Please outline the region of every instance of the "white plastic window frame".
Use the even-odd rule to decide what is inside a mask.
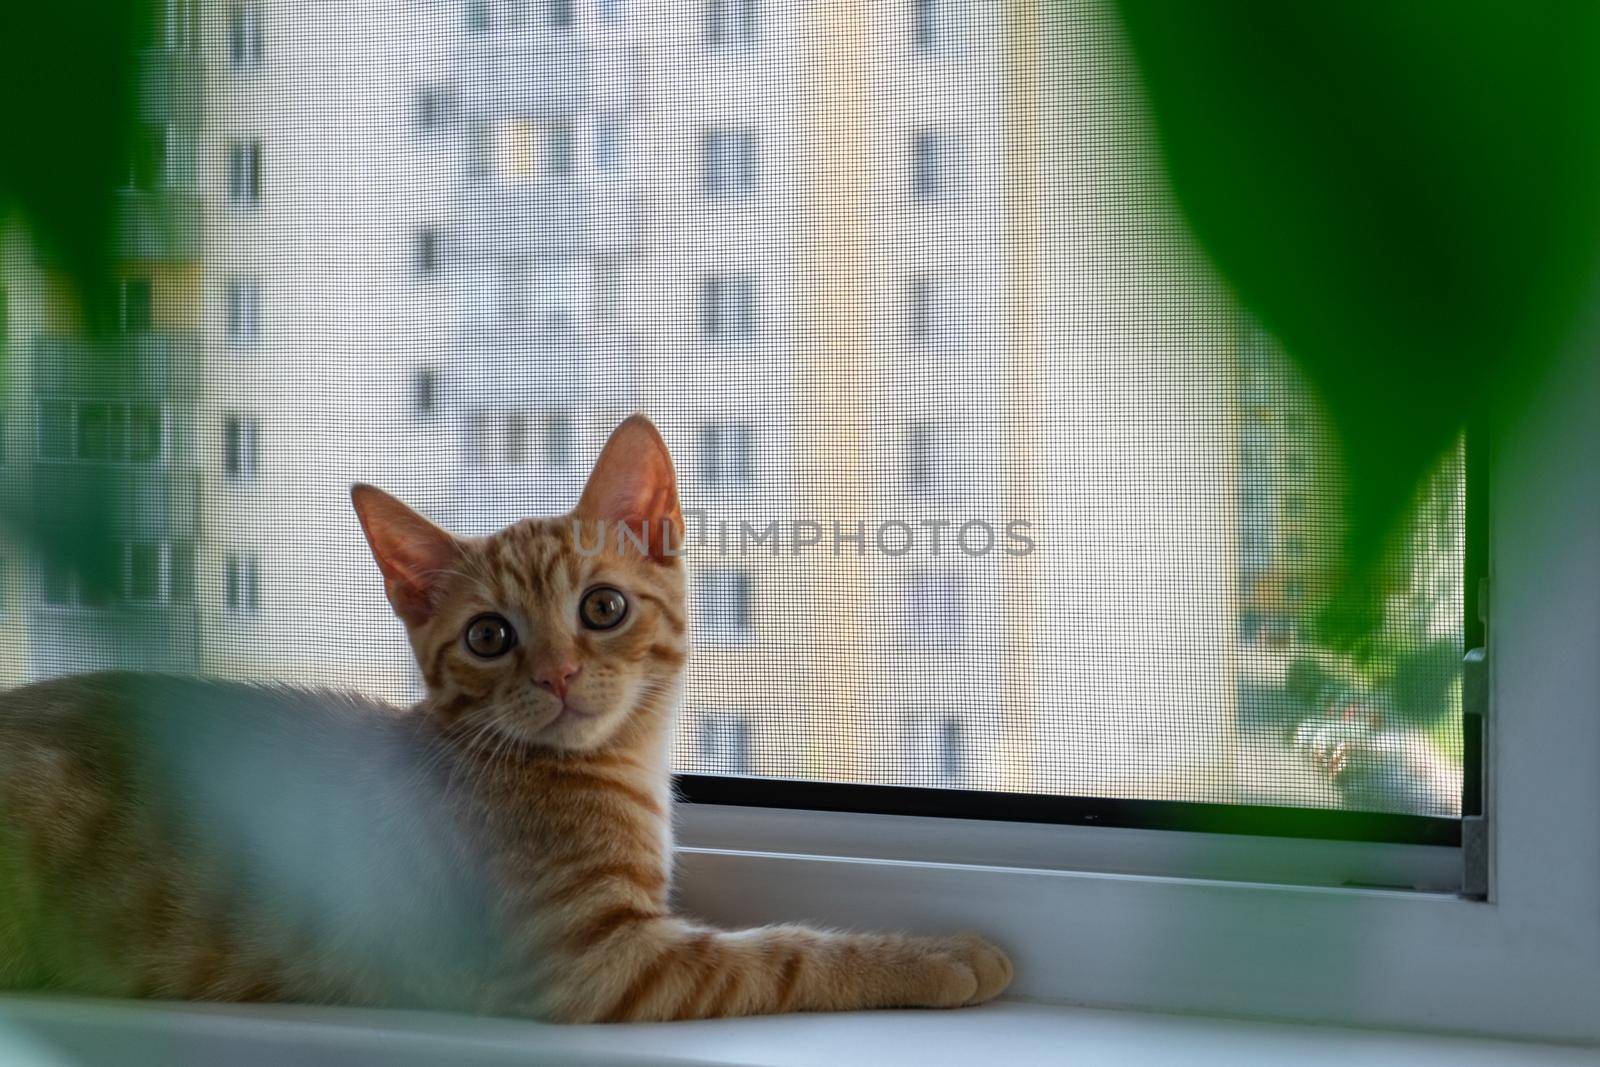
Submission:
[[[678,811],[678,896],[685,910],[728,925],[805,921],[855,929],[982,930],[1012,951],[1018,972],[1013,994],[1044,1001],[1585,1041],[1600,1040],[1600,604],[1600,346],[1592,338],[1551,373],[1525,415],[1501,435],[1490,473],[1490,706],[1486,730],[1491,761],[1484,802],[1491,816],[1489,901],[1458,896],[1460,851],[1451,849],[691,805]],[[1351,882],[1421,886],[1407,890],[1362,887]]]

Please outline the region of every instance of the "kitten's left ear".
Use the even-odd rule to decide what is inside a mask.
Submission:
[[[601,524],[608,542],[617,547],[621,533],[607,527],[624,524],[646,543],[649,556],[661,563],[682,551],[684,525],[677,494],[675,474],[670,454],[659,432],[646,416],[635,413],[618,426],[603,448],[572,517]]]
[[[385,592],[396,614],[409,625],[421,625],[431,618],[436,608],[436,595],[442,578],[460,558],[460,545],[454,537],[389,494],[370,485],[356,484],[351,488],[351,499],[376,562],[385,577]]]

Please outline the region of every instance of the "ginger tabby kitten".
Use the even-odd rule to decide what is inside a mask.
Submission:
[[[420,1006],[567,1021],[669,1020],[801,1011],[974,1004],[996,996],[1012,978],[1008,957],[981,938],[837,933],[789,925],[728,933],[673,914],[669,901],[671,857],[669,734],[689,649],[682,562],[663,543],[683,543],[672,460],[654,426],[636,414],[612,434],[572,515],[519,522],[487,538],[456,538],[376,488],[357,485],[351,494],[393,608],[406,627],[428,694],[414,709],[398,710],[356,695],[138,674],[89,675],[31,685],[0,695],[0,989],[46,989],[116,996]]]

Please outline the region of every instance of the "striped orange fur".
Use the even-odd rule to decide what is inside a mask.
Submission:
[[[974,1004],[997,995],[1012,977],[1007,956],[981,938],[838,933],[795,926],[720,931],[672,912],[669,735],[688,653],[683,564],[669,549],[683,538],[671,459],[653,425],[636,415],[615,431],[572,515],[523,521],[487,538],[456,538],[378,490],[358,485],[352,496],[395,612],[405,625],[428,695],[406,712],[356,696],[142,675],[93,675],[32,685],[0,695],[0,988],[41,988],[124,996],[415,1005],[568,1021],[668,1020],[795,1011]],[[594,553],[594,529],[609,526],[652,535],[647,553],[613,535]]]

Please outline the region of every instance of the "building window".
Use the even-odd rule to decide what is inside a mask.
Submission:
[[[564,469],[570,466],[572,459],[572,420],[569,412],[557,410],[547,413],[545,424],[545,460],[547,465],[553,469]]]
[[[706,43],[712,50],[737,49],[746,49],[754,47],[758,41],[759,23],[759,0],[706,0]]]
[[[912,139],[913,170],[912,177],[913,197],[918,200],[932,200],[942,197],[946,190],[945,160],[946,146],[944,137],[939,131],[932,129],[917,130]]]
[[[59,460],[68,459],[72,456],[74,448],[74,423],[75,413],[72,405],[67,400],[40,400],[39,411],[39,428],[38,451],[41,458]]]
[[[161,600],[162,582],[162,545],[158,542],[134,542],[128,546],[128,598],[137,602],[156,602]]]
[[[578,310],[581,297],[581,268],[575,262],[557,261],[540,265],[534,273],[536,307],[542,329],[558,333],[570,332],[578,326]]]
[[[596,120],[593,137],[593,166],[596,171],[605,174],[613,174],[621,170],[625,162],[626,150],[626,135],[622,120],[614,115],[604,115]]]
[[[46,556],[40,562],[41,589],[45,603],[60,606],[105,607],[120,599],[139,604],[192,603],[194,586],[194,550],[192,542],[186,540],[121,542],[115,545],[116,563],[99,581],[87,581],[67,569],[56,559]]]
[[[701,439],[702,477],[705,485],[716,488],[749,486],[754,480],[753,445],[753,429],[748,423],[714,422],[702,426]]]
[[[529,265],[524,257],[508,257],[500,261],[498,273],[498,316],[501,323],[510,324],[523,322],[528,314]]]
[[[168,52],[177,53],[188,53],[196,50],[198,39],[198,0],[165,0],[160,9],[160,46]]]
[[[466,465],[479,468],[488,462],[489,448],[488,440],[490,420],[487,412],[480,409],[469,412],[466,418],[462,434],[462,448]]]
[[[944,338],[948,319],[946,304],[947,287],[940,279],[928,274],[917,274],[908,279],[906,287],[906,326],[908,339],[915,344],[932,344]]]
[[[231,615],[258,615],[260,604],[259,560],[253,553],[229,552],[225,559],[224,582],[224,601],[227,612]]]
[[[744,570],[728,568],[703,571],[697,574],[694,619],[697,627],[708,639],[734,641],[748,639],[752,629],[752,589],[750,575]]]
[[[952,53],[956,44],[956,18],[959,13],[959,0],[913,0],[911,5],[913,42],[917,52],[925,57]]]
[[[137,463],[155,463],[162,457],[164,436],[164,421],[162,409],[157,403],[130,403],[128,423],[129,429],[128,456],[131,461]]]
[[[511,119],[497,124],[495,128],[495,147],[496,171],[502,181],[519,182],[531,180],[534,174],[534,128],[531,121],[524,119]]]
[[[158,462],[163,456],[166,429],[163,409],[157,403],[89,400],[77,401],[54,400],[42,402],[40,408],[40,457],[46,459],[77,459],[95,462],[119,462],[127,460],[143,464]]]
[[[572,124],[570,120],[558,119],[546,123],[544,150],[546,172],[550,177],[558,178],[570,177],[575,169],[575,165]]]
[[[415,120],[418,128],[428,132],[448,124],[453,108],[452,98],[448,89],[437,85],[422,86],[415,93]]]
[[[626,6],[625,0],[595,0],[596,13],[600,18],[608,20],[615,20],[620,18],[624,15]]]
[[[413,378],[412,407],[416,414],[424,417],[432,414],[436,404],[436,373],[432,367],[422,367],[417,370]]]
[[[569,29],[574,25],[575,17],[573,0],[545,0],[546,6],[546,20],[549,27],[556,29]]]
[[[926,708],[909,709],[905,714],[904,733],[901,750],[905,755],[904,772],[906,785],[958,788],[965,784],[966,766],[963,723],[956,716],[933,714]]]
[[[942,434],[938,425],[931,422],[914,422],[907,425],[905,440],[905,467],[904,471],[906,488],[914,492],[927,492],[937,487],[942,460],[943,444]]]
[[[194,600],[196,565],[195,545],[189,540],[178,539],[171,542],[169,548],[169,565],[168,588],[170,600],[177,603],[190,603]]]
[[[963,777],[963,750],[961,722],[954,718],[946,718],[939,723],[938,740],[938,765],[940,778],[946,785],[954,785],[960,782]]]
[[[143,126],[136,148],[134,187],[151,191],[193,189],[196,179],[195,137],[192,129],[169,123]]]
[[[71,604],[74,598],[74,579],[62,561],[54,553],[45,553],[40,561],[42,593],[46,603],[57,606],[63,606]]]
[[[713,198],[739,198],[753,195],[756,183],[757,149],[755,130],[747,127],[733,128],[717,128],[706,131],[703,141],[702,183],[706,196]]]
[[[162,148],[161,183],[166,188],[176,190],[193,190],[197,182],[198,160],[195,133],[194,129],[174,124],[167,124],[164,128]]]
[[[232,142],[229,147],[228,176],[230,202],[236,206],[250,207],[259,204],[261,189],[261,146],[258,140]]]
[[[154,192],[171,189],[194,189],[197,176],[197,159],[195,155],[195,131],[191,128],[170,123],[142,123],[133,130],[133,154],[128,172],[128,184],[135,189]]]
[[[143,191],[155,191],[165,184],[164,167],[167,151],[168,125],[158,123],[140,123],[133,130],[132,157],[130,161],[130,187]]]
[[[528,441],[527,418],[522,412],[511,412],[506,415],[504,425],[503,450],[503,461],[510,466],[519,466],[526,462]]]
[[[252,481],[258,473],[258,449],[259,433],[258,422],[255,418],[239,415],[227,415],[224,425],[224,470],[229,479],[236,482]]]
[[[708,338],[719,341],[748,340],[755,335],[755,279],[748,273],[713,274],[703,281],[701,298],[703,332]]]
[[[260,67],[264,52],[264,32],[262,3],[258,0],[233,0],[228,11],[229,57],[231,66],[236,70],[252,70]]]
[[[225,330],[227,339],[232,345],[243,346],[256,344],[259,336],[260,292],[258,282],[253,278],[232,277],[225,283]]]
[[[735,775],[750,774],[750,725],[746,716],[724,712],[713,712],[705,715],[700,722],[698,751],[700,768],[709,773]]]
[[[594,262],[590,286],[591,296],[591,313],[595,321],[601,323],[611,323],[617,319],[622,301],[624,284],[621,266],[615,259],[607,258]]]
[[[494,151],[496,171],[502,181],[512,183],[531,181],[538,177],[549,178],[566,178],[573,174],[575,166],[572,122],[564,118],[537,123],[527,118],[515,118],[499,122],[494,129]]]
[[[149,334],[153,328],[153,290],[151,278],[136,277],[123,279],[121,290],[121,325],[123,332],[131,334]]]
[[[80,460],[117,462],[126,458],[126,408],[121,402],[90,401],[78,403],[77,448],[76,458]]]
[[[429,226],[421,229],[416,233],[414,252],[414,264],[417,275],[423,278],[434,277],[440,269],[442,256],[442,239],[438,228]]]
[[[906,591],[904,615],[908,635],[915,644],[938,648],[948,648],[961,644],[965,633],[965,589],[960,574],[945,572],[924,572],[913,575]]]

